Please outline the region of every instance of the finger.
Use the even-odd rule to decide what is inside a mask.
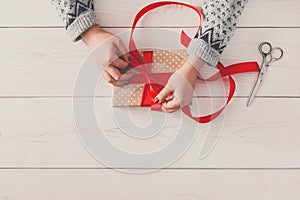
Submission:
[[[128,65],[128,63],[122,59],[118,58],[117,58],[110,64],[118,68],[122,69],[126,69]]]
[[[179,110],[179,108],[171,109],[166,109],[166,108],[162,106],[161,109],[162,111],[168,113],[172,113]]]
[[[130,56],[126,47],[121,39],[117,38],[115,42],[115,44],[121,55],[127,62],[130,62],[129,59]]]
[[[125,81],[119,80],[115,82],[117,83],[113,84],[115,85],[113,86],[120,87],[124,85],[128,84],[128,81]]]
[[[180,102],[177,101],[176,98],[172,98],[174,99],[170,101],[166,101],[162,103],[162,106],[167,109],[179,109],[180,107]]]
[[[175,112],[179,110],[179,108],[177,109],[166,109],[162,107],[163,112],[171,113]]]
[[[118,87],[122,86],[127,84],[129,82],[126,80],[121,80],[117,81],[106,71],[104,71],[103,74],[104,79],[110,83],[111,84]]]
[[[116,84],[116,80],[106,71],[104,71],[103,74],[104,79],[108,82],[114,85]]]
[[[163,107],[161,107],[161,110],[164,112],[169,112]]]
[[[119,80],[123,81],[127,81],[131,79],[135,74],[136,73],[127,72],[129,73],[122,74],[120,79]]]
[[[161,89],[161,92],[154,98],[154,102],[161,103],[165,101],[166,99],[172,92],[171,90],[165,87],[164,87],[162,91]]]
[[[119,70],[115,67],[111,65],[107,67],[106,70],[110,75],[111,77],[112,75],[113,79],[117,80],[116,81],[120,79],[121,78],[121,74]]]
[[[170,94],[167,98],[166,96],[166,101],[168,101],[173,100],[174,96],[172,93],[171,96]]]

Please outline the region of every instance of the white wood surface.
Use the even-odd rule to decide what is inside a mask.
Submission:
[[[244,27],[251,27],[255,26],[263,27],[267,26],[278,27],[286,26],[291,27],[299,27],[300,23],[300,19],[299,2],[296,0],[250,0],[245,10],[245,14],[241,18],[239,26]],[[3,1],[1,5],[4,9],[0,14],[0,27],[22,27],[26,26],[35,27],[62,26],[63,24],[59,19],[55,10],[51,5],[49,0],[39,1],[41,0],[29,0],[25,1]],[[156,1],[148,0],[136,0],[132,1],[120,0],[114,0],[110,1],[102,0],[96,0],[95,3],[97,15],[101,26],[107,26],[111,27],[120,26],[118,27],[130,26],[136,12],[142,7]],[[141,24],[145,26],[153,25],[160,26],[178,26],[178,23],[185,26],[188,25],[195,25],[186,16],[187,12],[184,8],[180,14],[181,8],[174,7],[166,13],[167,7],[153,12],[156,13],[152,15],[154,21],[150,20],[147,20],[147,24]],[[189,3],[198,6],[202,5],[203,0],[185,0],[181,2]],[[174,20],[174,15],[174,11],[176,15],[176,20]],[[188,11],[192,16],[194,16],[192,12]]]
[[[0,96],[71,96],[73,91],[73,85],[75,81],[83,59],[87,56],[88,50],[83,43],[71,43],[62,29],[22,29],[22,34],[19,33],[21,29],[0,29],[1,36],[0,57],[2,61],[0,64],[0,84],[2,87],[0,91]],[[300,33],[300,29],[273,29],[268,28],[264,29],[239,29],[222,56],[222,61],[227,65],[239,62],[248,61],[261,61],[261,57],[257,49],[259,42],[264,41],[269,41],[283,48],[285,52],[284,58],[279,62],[273,64],[269,70],[264,83],[260,89],[258,96],[300,96],[300,83],[298,76],[300,73],[300,68],[298,64],[297,53],[300,42],[297,38]],[[248,73],[250,74],[236,75],[234,79],[238,82],[237,96],[248,96],[256,78],[256,73]],[[137,32],[136,37],[137,43],[143,47],[149,45],[163,47],[162,42],[163,38],[152,38],[150,34],[157,29],[143,29]],[[179,43],[179,36],[165,42],[165,47],[172,48],[182,48]],[[121,34],[127,44],[129,29],[106,29],[112,32]],[[185,29],[189,34],[193,35],[194,29]],[[206,95],[199,87],[199,95]],[[110,93],[106,90],[100,93],[106,95]],[[141,34],[150,39],[142,40]],[[166,29],[156,30],[165,33]],[[214,70],[208,67],[203,71]],[[14,38],[13,40],[7,40],[8,36]],[[182,29],[170,29],[178,32]],[[287,38],[293,38],[293,40],[287,40]],[[219,82],[213,84],[219,84]]]
[[[252,107],[244,107],[257,74],[253,73],[233,76],[238,84],[236,95],[227,110],[221,137],[212,153],[203,160],[199,159],[200,148],[210,127],[219,128],[218,122],[200,125],[197,137],[191,147],[179,160],[161,171],[140,175],[132,175],[114,171],[99,163],[89,154],[81,143],[75,127],[72,109],[72,97],[73,85],[81,65],[89,50],[82,42],[72,43],[67,36],[55,10],[48,1],[29,0],[25,1],[1,1],[2,9],[0,13],[0,190],[0,200],[22,199],[150,199],[185,199],[189,200],[198,199],[299,199],[300,161],[300,89],[298,56],[300,41],[300,2],[296,0],[250,0],[241,18],[235,35],[222,55],[222,61],[226,64],[244,61],[258,61],[262,60],[256,48],[261,41],[268,41],[284,49],[284,59],[270,67],[265,80]],[[102,126],[108,139],[124,149],[140,153],[159,148],[172,140],[176,136],[175,132],[180,115],[176,113],[168,115],[166,127],[160,134],[150,140],[136,140],[123,134],[114,122],[110,105],[111,87],[104,82],[100,82],[101,90],[96,92],[97,97],[95,105],[98,121]],[[156,45],[171,49],[180,48],[178,40],[170,37],[154,38],[151,34],[155,31],[173,31],[180,32],[183,26],[189,34],[193,36],[197,19],[194,13],[183,8],[171,6],[154,11],[143,19],[136,34],[137,43],[141,46]],[[135,14],[139,9],[154,1],[144,0],[127,1],[123,0],[95,0],[96,11],[100,25],[115,34],[120,34],[127,45],[129,27]],[[214,103],[220,107],[224,102],[221,81],[210,85]],[[145,123],[150,120],[144,117],[147,109],[137,108],[131,110],[134,122]],[[208,112],[210,105],[210,98],[200,97],[199,101],[202,114]],[[204,86],[198,86],[195,94],[199,96],[209,96],[208,92]],[[202,0],[184,0],[196,6],[202,5]],[[214,69],[206,67],[202,73],[211,73]],[[115,166],[120,169],[126,169],[126,165]]]
[[[299,191],[300,177],[299,170],[188,170],[164,170],[157,173],[152,173],[144,175],[130,175],[109,170],[53,170],[1,170],[0,175],[0,196],[1,200],[12,199],[32,200],[47,199],[72,199],[76,200],[89,199],[104,199],[117,200],[122,199],[167,200],[171,199],[178,200],[187,199],[191,200],[200,199],[205,199],[209,200],[218,199],[240,199],[242,196],[244,200],[261,199],[269,199],[280,200],[284,199],[297,200],[299,196]]]
[[[169,168],[248,168],[299,167],[300,137],[299,133],[300,125],[300,99],[260,98],[256,100],[254,106],[250,108],[245,108],[246,100],[238,98],[233,100],[226,113],[226,119],[221,138],[212,153],[205,160],[199,160],[200,149],[210,125],[201,125],[196,139],[187,153]],[[81,144],[75,128],[72,113],[72,103],[70,98],[55,98],[21,99],[1,99],[0,107],[5,116],[1,116],[0,123],[1,130],[0,163],[1,167],[41,167],[45,168],[54,167],[65,167],[69,168],[84,167],[105,167],[94,160]],[[161,148],[175,138],[178,125],[178,113],[168,116],[171,121],[161,133],[152,139],[144,140],[133,139],[121,133],[114,122],[110,105],[110,98],[98,98],[96,104],[96,111],[99,123],[107,137],[115,144],[126,150],[139,153],[152,151]],[[203,108],[210,104],[205,98],[199,101]],[[147,120],[146,118],[139,119],[138,112],[133,119],[139,122]],[[127,166],[114,166],[123,168]],[[218,127],[213,123],[212,127]],[[217,100],[222,103],[223,99]]]

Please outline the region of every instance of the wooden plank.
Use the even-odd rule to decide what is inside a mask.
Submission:
[[[258,0],[251,0],[247,5],[239,23],[239,27],[248,27],[257,26],[262,27],[269,26],[280,27],[284,26],[299,27],[300,23],[300,13],[298,9],[300,2],[293,0],[286,1]],[[147,0],[139,1],[139,3],[134,4],[128,1],[110,1],[100,0],[95,2],[96,12],[99,19],[99,24],[103,26],[115,27],[116,26],[130,26],[133,19],[138,10],[150,3],[154,1]],[[171,6],[164,8],[159,8],[150,15],[145,17],[140,26],[178,26],[178,24],[182,26],[192,26],[198,24],[196,15],[184,8],[179,8],[175,6]],[[180,2],[186,2],[199,7],[202,7],[203,0],[185,0]],[[277,16],[279,12],[281,16]]]
[[[88,54],[88,50],[83,43],[71,43],[65,34],[64,30],[60,29],[0,29],[1,41],[0,52],[1,50],[0,58],[2,62],[0,64],[0,96],[72,96],[73,85],[79,71],[80,65]],[[266,28],[262,29],[239,29],[222,55],[222,60],[226,65],[238,62],[261,60],[257,47],[260,41],[269,41],[276,45],[281,46],[285,52],[283,60],[272,65],[268,72],[265,80],[258,94],[260,96],[300,96],[300,86],[298,76],[300,69],[298,66],[297,54],[300,41],[296,39],[300,33],[300,29],[271,29]],[[139,47],[152,46],[173,49],[181,48],[177,36],[181,29],[139,29],[136,33],[136,40]],[[251,74],[237,75],[235,76],[238,86],[236,96],[248,96],[256,78],[256,74],[250,73]],[[121,28],[106,29],[123,37],[126,45],[128,40],[129,29]],[[102,85],[103,90],[102,94],[107,95],[111,95],[111,88],[106,85]],[[153,33],[160,33],[172,35],[172,37],[153,38]],[[196,89],[198,95],[207,95],[203,86]],[[214,88],[219,88],[224,89],[220,82],[213,83]],[[222,95],[218,89],[213,89],[211,95]],[[209,73],[214,71],[211,67],[206,67],[203,73]],[[194,29],[185,29],[191,35],[193,35]],[[15,38],[12,40],[8,40],[4,38]],[[177,31],[174,38],[173,31]],[[170,32],[166,30],[174,30]]]
[[[44,27],[51,26],[63,26],[62,22],[58,16],[58,14],[53,6],[51,5],[50,0],[41,1],[37,0],[29,0],[25,2],[23,1],[3,1],[1,7],[3,8],[0,17],[0,27],[31,27],[36,26],[40,27],[40,26]]]
[[[71,43],[65,34],[64,29],[1,29],[0,33],[3,44],[1,48],[1,71],[7,75],[2,74],[1,89],[4,93],[2,94],[10,96],[14,94],[21,95],[32,95],[40,93],[46,95],[52,93],[52,95],[66,95],[71,88],[81,62],[87,53],[87,49],[83,44],[77,43]],[[4,38],[15,38],[12,40],[8,40]],[[52,92],[43,92],[41,91],[48,91],[52,89]],[[18,45],[16,41],[20,42]],[[2,79],[6,76],[5,80]]]
[[[266,0],[251,0],[248,4],[239,24],[241,27],[250,26],[258,26],[262,27],[267,26],[272,26],[281,27],[283,26],[300,27],[300,12],[298,8],[300,5],[299,1],[293,0],[280,1]],[[36,26],[40,27],[51,26],[63,26],[54,8],[48,1],[29,0],[16,3],[15,1],[8,1],[2,2],[3,11],[0,14],[0,26],[3,27]],[[144,6],[155,1],[147,0],[142,0],[135,2],[123,0],[115,1],[95,0],[95,9],[101,26],[116,26],[120,27],[129,26],[138,10]],[[143,26],[163,26],[195,25],[195,18],[192,11],[172,6],[165,8],[159,9],[151,14],[148,19],[144,21]],[[202,5],[203,0],[185,0],[182,2],[186,2],[198,6]]]
[[[234,99],[226,113],[224,127],[221,120],[217,121],[212,124],[206,124],[200,125],[195,141],[185,155],[170,167],[174,168],[253,168],[268,167],[273,168],[300,167],[299,153],[300,149],[300,137],[299,133],[300,123],[300,99],[270,99],[258,98],[250,109],[245,107],[246,99]],[[0,111],[5,114],[0,115],[1,138],[0,143],[0,167],[88,167],[104,167],[93,159],[81,144],[76,131],[72,111],[72,101],[68,98],[51,99],[47,98],[31,99],[0,99]],[[122,133],[116,124],[112,114],[109,98],[98,98],[95,104],[96,115],[106,137],[117,146],[130,152],[142,153],[149,152],[162,148],[175,138],[180,120],[180,113],[168,114],[165,128],[156,136],[150,139],[137,140]],[[199,160],[199,153],[207,133],[214,134],[216,130],[221,130],[221,136],[220,140],[210,155],[204,160]],[[151,122],[146,109],[130,110],[132,121],[144,125]],[[209,99],[200,99],[201,114],[205,112],[204,108],[209,106]],[[221,104],[225,101],[219,99],[214,105]],[[183,144],[185,140],[180,140],[179,145]],[[114,166],[118,168],[127,166]],[[188,123],[184,119],[183,124]]]
[[[243,199],[247,200],[258,199],[270,199],[279,200],[286,199],[295,200],[300,198],[299,194],[300,174],[299,170],[273,170],[269,171],[261,170],[201,170],[163,170],[159,172],[140,175],[135,175],[117,172],[109,170],[0,170],[0,198],[5,199],[22,199],[26,200],[51,199],[106,199],[115,200],[119,199],[134,200],[141,199],[148,200],[153,199],[162,200],[171,199],[178,200],[185,199],[189,200],[196,199],[230,199],[234,200]]]

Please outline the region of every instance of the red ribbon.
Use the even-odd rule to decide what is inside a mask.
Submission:
[[[171,4],[180,5],[193,9],[198,15],[200,19],[200,23],[198,27],[198,32],[203,20],[203,16],[201,12],[195,7],[191,5],[179,2],[165,1],[167,2],[159,2],[153,3],[145,7],[138,12],[133,22],[130,36],[129,47],[130,53],[132,60],[130,64],[138,69],[140,73],[135,75],[134,77],[129,80],[128,84],[145,84],[143,89],[141,102],[140,106],[151,106],[151,110],[162,110],[154,104],[153,100],[162,89],[167,82],[169,78],[172,74],[171,72],[163,73],[151,73],[150,68],[152,61],[153,51],[146,51],[142,52],[144,59],[143,59],[138,50],[134,41],[133,37],[133,33],[137,23],[141,17],[151,10],[162,6]],[[227,100],[224,106],[219,110],[211,114],[205,116],[197,117],[192,116],[191,111],[189,106],[182,107],[182,110],[185,114],[194,120],[200,123],[207,123],[219,116],[226,107],[232,98],[236,89],[236,85],[234,80],[231,75],[240,73],[251,72],[259,72],[259,67],[257,62],[248,62],[235,64],[225,67],[220,61],[216,66],[219,71],[207,79],[198,78],[197,82],[204,81],[212,82],[222,78],[223,82],[227,80],[223,78],[228,76],[229,82],[229,92]],[[181,33],[181,44],[186,47],[190,44],[191,39],[183,30]]]

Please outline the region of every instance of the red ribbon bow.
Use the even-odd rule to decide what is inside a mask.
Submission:
[[[129,63],[141,72],[129,80],[128,84],[145,84],[143,89],[141,102],[140,106],[151,106],[151,110],[160,110],[154,104],[153,100],[162,89],[167,82],[172,73],[169,72],[165,73],[151,73],[150,68],[152,61],[153,51],[144,51],[143,53],[144,60],[137,49],[136,45],[133,38],[133,33],[137,23],[141,17],[151,10],[163,6],[172,4],[184,6],[193,9],[198,15],[200,19],[200,23],[198,27],[198,32],[203,20],[203,16],[200,10],[193,6],[185,3],[177,2],[165,1],[167,2],[159,2],[153,3],[145,7],[139,11],[135,17],[132,27],[130,37],[129,46],[130,54],[133,60]],[[200,123],[207,123],[219,116],[226,107],[232,98],[234,94],[236,86],[235,82],[231,75],[239,73],[252,72],[259,72],[259,67],[257,62],[248,62],[235,64],[225,67],[220,61],[216,66],[219,71],[208,79],[204,79],[198,78],[197,82],[204,81],[212,82],[222,78],[225,83],[225,79],[223,77],[229,77],[229,92],[227,100],[225,105],[219,110],[211,114],[205,116],[197,117],[192,116],[191,111],[189,106],[182,107],[182,110],[185,114],[194,120]],[[190,44],[191,39],[183,30],[181,33],[181,44],[186,47]]]

